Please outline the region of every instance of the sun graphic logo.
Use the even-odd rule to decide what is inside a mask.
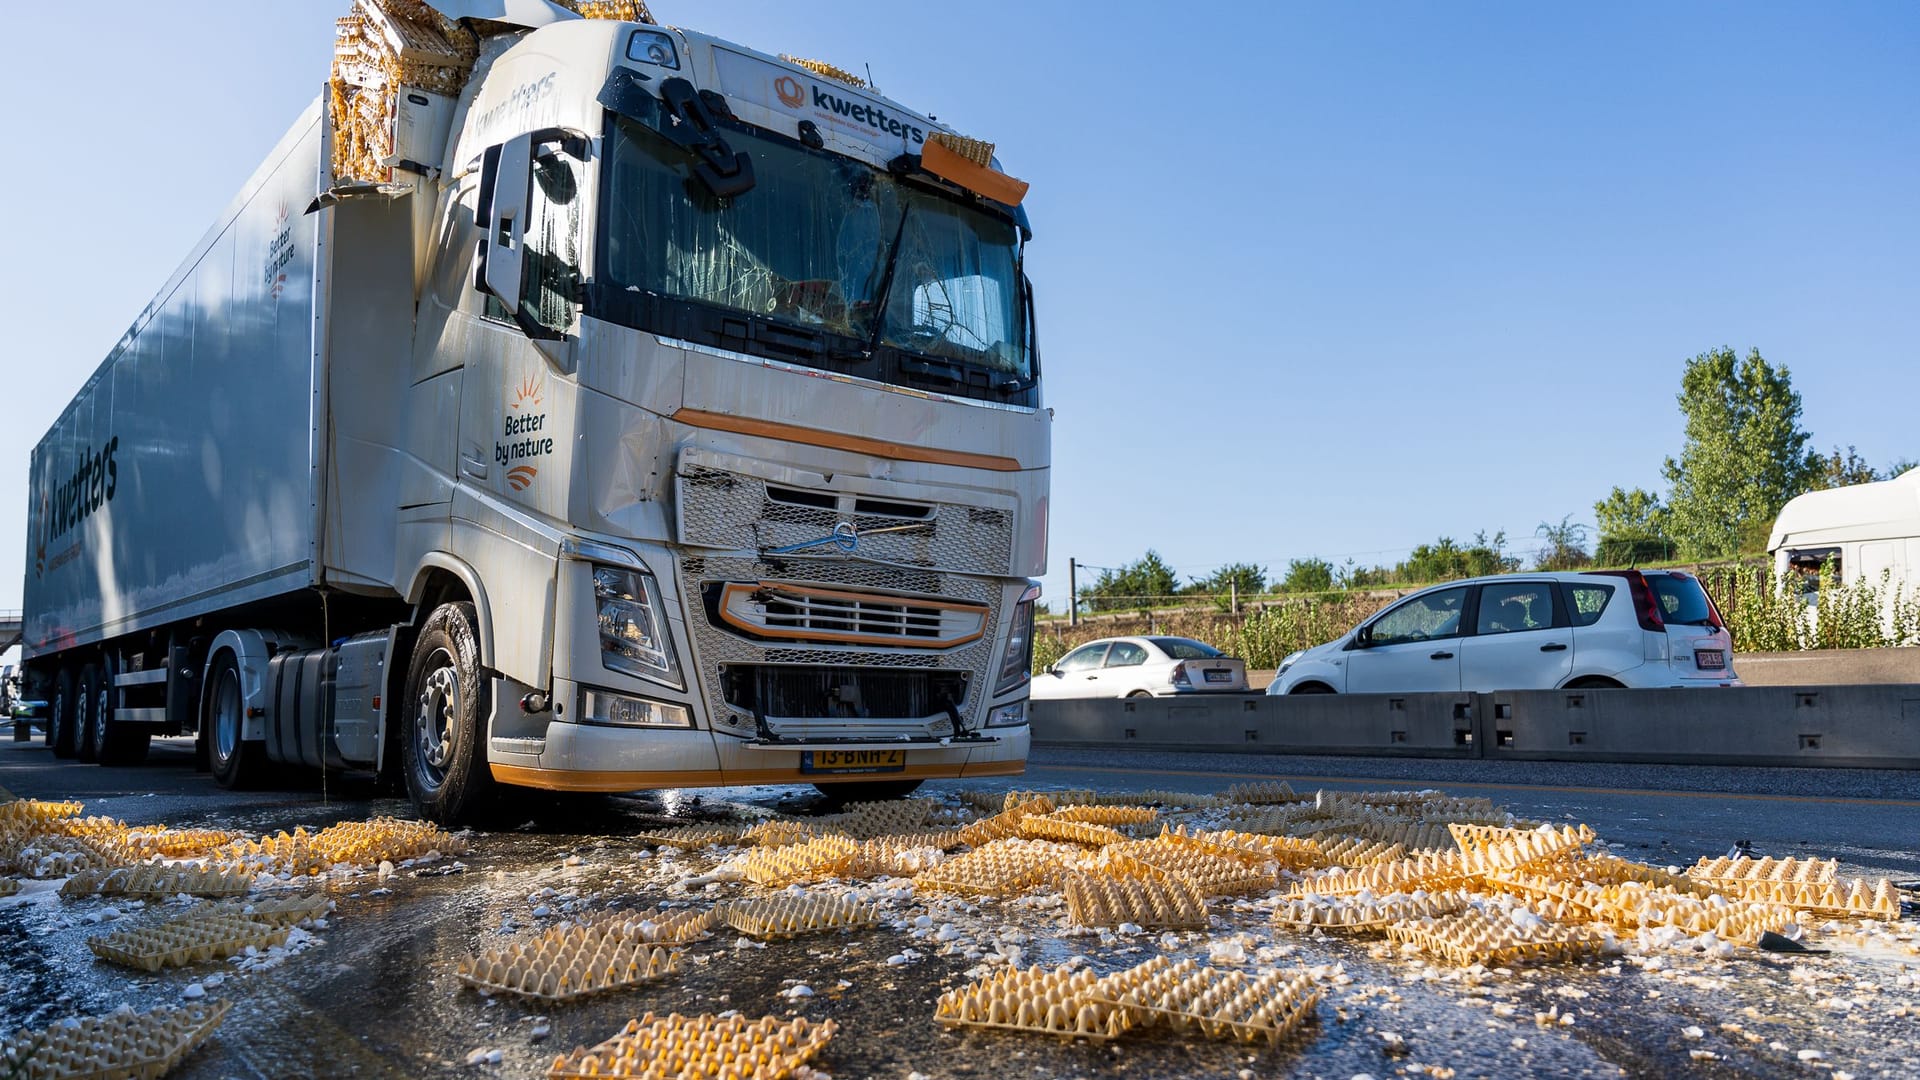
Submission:
[[[543,392],[540,378],[530,375],[523,379],[514,392],[514,399],[508,406],[515,410],[537,407],[542,403]]]
[[[805,94],[803,86],[794,78],[790,76],[782,76],[773,83],[774,89],[781,102],[792,109],[802,106],[805,102]]]

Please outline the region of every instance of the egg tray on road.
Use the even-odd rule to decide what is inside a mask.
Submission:
[[[117,896],[160,898],[183,894],[205,897],[224,897],[245,895],[252,886],[253,874],[243,867],[232,865],[206,867],[148,864],[142,866],[109,870],[89,870],[76,872],[61,886],[62,897]]]
[[[584,1047],[555,1058],[547,1072],[548,1080],[610,1080],[614,1078],[683,1078],[690,1080],[782,1080],[793,1075],[825,1049],[839,1029],[835,1021],[783,1020],[770,1016],[751,1021],[741,1016],[659,1016],[649,1013],[630,1021],[618,1034],[590,1049]]]
[[[851,930],[877,925],[882,917],[877,905],[858,901],[848,896],[813,895],[800,897],[779,896],[764,899],[735,901],[722,907],[722,916],[728,925],[746,935],[759,939],[786,939],[829,930]]]
[[[575,925],[553,928],[533,938],[457,962],[455,972],[459,980],[484,994],[503,993],[558,1002],[662,979],[678,970],[678,955],[668,948],[647,943],[635,936],[601,927]]]
[[[230,914],[191,914],[181,915],[154,926],[120,931],[86,940],[88,948],[101,959],[148,972],[223,959],[243,952],[250,947],[264,949],[286,943],[290,927]]]
[[[45,1029],[17,1031],[0,1044],[0,1066],[6,1067],[8,1076],[34,1080],[154,1080],[173,1069],[214,1032],[230,1009],[227,1002],[199,1002],[181,1006],[162,1006],[141,1014],[125,1008],[115,1013],[60,1021]]]

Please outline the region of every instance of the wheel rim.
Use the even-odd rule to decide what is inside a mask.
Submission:
[[[49,743],[57,747],[64,738],[66,725],[64,719],[64,694],[57,691],[53,698],[51,711],[48,720],[47,730]]]
[[[90,734],[96,760],[104,754],[106,744],[107,710],[109,699],[109,692],[104,686],[99,692],[94,703],[93,722]]]
[[[422,684],[416,705],[416,718],[414,727],[415,773],[422,787],[429,791],[437,790],[444,781],[456,751],[463,700],[463,688],[451,655],[444,649],[437,649],[428,659],[428,673]]]
[[[242,723],[239,685],[236,673],[230,668],[222,669],[215,695],[213,734],[213,750],[216,760],[223,763],[232,759],[239,746]]]

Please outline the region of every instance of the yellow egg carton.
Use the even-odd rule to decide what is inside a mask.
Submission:
[[[770,1016],[751,1021],[739,1015],[686,1017],[676,1014],[661,1018],[650,1012],[630,1022],[612,1038],[596,1046],[556,1057],[546,1074],[550,1080],[610,1080],[616,1078],[707,1080],[781,1080],[793,1076],[825,1049],[839,1029],[835,1021],[783,1020]]]
[[[851,872],[860,877],[900,876],[911,877],[939,863],[943,851],[958,845],[957,829],[948,831],[885,836],[861,842],[859,855]]]
[[[86,940],[90,950],[103,960],[150,972],[225,958],[245,951],[249,947],[263,949],[285,943],[289,929],[238,915],[188,913],[154,926],[121,931]]]
[[[817,832],[814,826],[802,821],[787,819],[770,819],[756,824],[742,832],[737,841],[742,844],[769,847],[777,847],[804,842],[815,837]]]
[[[661,979],[677,970],[678,954],[664,947],[649,944],[628,934],[591,925],[570,924],[548,930],[531,939],[456,962],[455,973],[460,980],[484,994],[505,993],[551,1001],[562,1001]]]
[[[1192,883],[1182,878],[1111,877],[1074,872],[1066,877],[1063,890],[1071,920],[1079,926],[1117,926],[1123,923],[1133,923],[1142,927],[1206,929],[1210,924],[1204,899]]]
[[[1014,790],[1007,792],[999,807],[1001,811],[1011,810],[1021,805],[1045,799],[1049,807],[1041,812],[1050,813],[1058,808],[1070,806],[1095,806],[1099,798],[1098,794],[1091,789],[1042,790]]]
[[[124,838],[127,845],[144,858],[159,856],[170,858],[188,858],[207,855],[240,839],[239,834],[218,829],[165,829],[161,830],[133,830]]]
[[[1009,805],[999,813],[964,826],[958,834],[962,844],[977,848],[995,840],[1020,836],[1020,820],[1028,816],[1051,814],[1057,807],[1049,797],[1040,796]]]
[[[1078,848],[1048,842],[1007,839],[994,841],[944,862],[915,876],[913,880],[916,891],[957,893],[971,895],[1006,896],[1016,895],[1048,880]]]
[[[686,943],[706,935],[725,915],[724,905],[701,910],[681,909],[664,915],[629,911],[611,911],[585,917],[580,920],[581,928],[648,944],[677,945]]]
[[[1580,854],[1542,864],[1541,869],[1556,872],[1572,878],[1603,886],[1616,884],[1635,883],[1705,896],[1713,891],[1705,884],[1659,868],[1602,852]]]
[[[1348,827],[1335,830],[1324,830],[1317,834],[1322,837],[1331,831],[1347,836],[1399,847],[1409,850],[1448,850],[1457,847],[1450,830],[1450,822],[1425,820],[1381,819],[1360,822]]]
[[[1230,804],[1251,805],[1275,805],[1299,802],[1303,798],[1284,781],[1262,781],[1247,783],[1237,783],[1229,786],[1220,796],[1222,801]]]
[[[856,864],[861,852],[860,844],[844,836],[828,835],[797,844],[774,848],[753,848],[746,857],[742,873],[749,881],[765,886],[780,886],[792,883],[806,883],[844,875]]]
[[[15,859],[15,866],[20,873],[33,878],[66,877],[79,872],[124,867],[136,861],[132,854],[107,841],[100,841],[81,836],[69,836],[44,833],[19,849]]]
[[[1604,889],[1566,876],[1540,870],[1557,867],[1550,863],[1545,866],[1521,870],[1499,871],[1482,877],[1479,882],[1486,889],[1528,899],[1529,905],[1545,914],[1549,906],[1552,910],[1552,917],[1558,920],[1589,921],[1603,918],[1603,908],[1606,902]]]
[[[1052,815],[1029,815],[1020,821],[1020,835],[1030,839],[1040,839],[1079,844],[1090,847],[1099,847],[1127,841],[1128,837],[1112,827],[1084,822],[1062,819]]]
[[[1184,846],[1181,841],[1164,837],[1112,845],[1101,850],[1100,857],[1105,862],[1123,870],[1134,862],[1187,878],[1205,896],[1238,895],[1268,891],[1276,886],[1277,874],[1270,868],[1249,865],[1240,860]]]
[[[1101,981],[1092,992],[1095,999],[1125,1010],[1136,1026],[1159,1022],[1170,1026],[1176,1034],[1275,1044],[1298,1031],[1313,1015],[1319,997],[1309,972],[1272,970],[1258,975],[1200,966],[1190,959],[1172,963],[1158,956],[1128,972]]]
[[[785,939],[828,930],[850,930],[875,926],[881,919],[881,911],[876,904],[860,902],[847,896],[809,895],[798,897],[786,896],[736,901],[725,906],[724,915],[726,922],[741,933],[759,939]]]
[[[1717,886],[1722,884],[1740,886],[1756,882],[1796,884],[1828,884],[1838,880],[1838,860],[1753,858],[1740,857],[1703,858],[1685,873],[1690,880]]]
[[[1161,843],[1230,859],[1252,867],[1276,862],[1289,869],[1326,865],[1320,846],[1311,840],[1229,830],[1197,830],[1181,825],[1164,825],[1157,841]]]
[[[0,804],[0,825],[24,827],[34,831],[42,829],[51,823],[80,816],[84,809],[84,804],[77,801],[51,801],[35,799],[16,799]]]
[[[1226,814],[1226,824],[1233,829],[1253,834],[1285,835],[1300,822],[1317,817],[1317,812],[1309,805],[1296,803],[1288,805],[1256,805],[1230,807]]]
[[[245,867],[229,864],[193,865],[145,864],[140,866],[106,870],[87,870],[74,873],[59,891],[63,897],[104,896],[127,896],[149,898],[160,898],[183,894],[205,897],[243,896],[252,886],[253,876]]]
[[[1469,908],[1456,914],[1406,921],[1390,925],[1387,930],[1388,939],[1397,944],[1410,944],[1421,951],[1463,966],[1477,963],[1494,967],[1521,960],[1567,960],[1599,951],[1604,939],[1591,927],[1556,923],[1541,920],[1522,926],[1506,914]]]
[[[1224,800],[1217,796],[1157,789],[1147,789],[1139,792],[1099,795],[1096,801],[1103,805],[1122,805],[1182,808],[1191,810],[1216,809],[1227,804]]]
[[[213,852],[214,857],[237,860],[243,865],[265,872],[276,873],[285,872],[295,876],[313,876],[326,873],[333,860],[315,844],[313,836],[303,828],[296,828],[292,834],[282,832],[254,841],[240,839]]]
[[[1436,892],[1401,893],[1364,901],[1351,897],[1297,898],[1284,900],[1276,906],[1272,918],[1273,924],[1298,930],[1363,931],[1383,930],[1394,923],[1455,913],[1467,907],[1472,897],[1462,889]]]
[[[230,1006],[228,1002],[202,1001],[180,1006],[161,1006],[145,1013],[122,1012],[60,1021],[42,1030],[18,1030],[0,1045],[0,1059],[10,1067],[9,1076],[32,1080],[154,1080],[175,1068],[219,1027]]]
[[[1410,857],[1351,870],[1333,870],[1309,876],[1290,886],[1288,897],[1341,895],[1369,892],[1379,895],[1420,890],[1433,891],[1448,889],[1468,883],[1478,875],[1466,856],[1458,851],[1436,853],[1424,852]]]
[[[399,861],[418,858],[436,853],[442,856],[455,856],[468,853],[469,845],[464,838],[447,832],[430,822],[402,820],[384,816],[361,822],[341,822],[324,829],[313,837],[315,847],[335,863],[373,865],[383,861]]]
[[[823,831],[837,831],[855,839],[867,839],[894,833],[923,831],[935,805],[927,799],[902,799],[898,800],[850,804],[843,813],[817,819]]]
[[[1152,825],[1158,818],[1158,811],[1152,807],[1140,806],[1077,805],[1064,805],[1048,816],[1057,820],[1079,822],[1117,828]]]
[[[1449,828],[1460,851],[1469,856],[1469,862],[1484,867],[1480,873],[1517,868],[1532,863],[1548,860],[1577,851],[1597,838],[1585,824],[1555,828],[1524,829],[1452,823]]]
[[[634,838],[637,842],[651,847],[670,847],[685,851],[697,850],[716,845],[726,846],[741,843],[745,831],[739,825],[723,824],[695,824],[640,832]]]
[[[1821,883],[1780,882],[1776,881],[1720,882],[1714,886],[1716,891],[1730,898],[1784,905],[1796,911],[1814,915],[1895,920],[1900,917],[1900,899],[1890,879],[1883,878],[1873,882],[1857,879],[1842,879]]]
[[[564,0],[564,4],[586,19],[594,19],[629,22],[651,23],[655,21],[643,0]]]
[[[186,913],[192,915],[232,915],[278,927],[290,927],[309,924],[324,917],[334,909],[334,902],[323,895],[310,894],[271,899],[209,901],[195,906]]]
[[[1129,1010],[1095,998],[1102,979],[1090,970],[1063,965],[1054,969],[1006,967],[971,985],[947,991],[936,1000],[935,1019],[945,1025],[1009,1030],[1106,1041],[1124,1033],[1133,1025]]]
[[[1400,843],[1360,836],[1329,834],[1315,837],[1310,843],[1318,849],[1320,857],[1318,865],[1329,866],[1358,867],[1396,861],[1407,856],[1407,847]]]

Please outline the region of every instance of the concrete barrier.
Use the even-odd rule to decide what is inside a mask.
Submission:
[[[1036,743],[1271,753],[1351,754],[1435,757],[1479,757],[1474,693],[1387,695],[1383,694],[1270,697],[1263,695],[1216,695],[1162,698],[1058,700],[1032,703],[1033,738]]]
[[[1920,684],[1920,647],[1888,647],[1884,648],[1819,650],[1784,652],[1738,653],[1732,658],[1736,672],[1748,686],[1836,686],[1862,684]]]
[[[1031,723],[1035,744],[1259,753],[1695,764],[1920,769],[1920,683],[1876,686],[1754,687],[1731,689],[1532,691],[1457,694],[1249,696],[1049,701],[1033,703]]]

